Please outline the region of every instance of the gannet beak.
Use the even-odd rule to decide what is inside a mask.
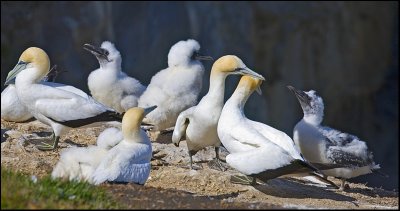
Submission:
[[[151,112],[155,109],[157,108],[156,104],[155,106],[151,106],[151,107],[144,108],[144,115],[146,115]]]
[[[193,54],[194,58],[194,59],[199,60],[211,60],[212,62],[213,58],[210,56],[206,56],[201,54],[197,52]]]
[[[305,107],[303,106],[310,106],[311,99],[310,98],[307,94],[300,90],[298,90],[291,86],[287,86],[287,88],[291,90],[295,95],[303,108]]]
[[[260,86],[256,88],[256,92],[260,95],[262,95],[262,91],[260,87]]]
[[[235,69],[233,73],[235,74],[248,75],[261,80],[265,80],[265,78],[261,75],[246,67],[242,68],[239,68]]]
[[[84,44],[83,48],[88,51],[90,52],[98,58],[101,59],[107,60],[109,63],[110,61],[108,58],[108,53],[105,49],[99,48],[90,44]]]
[[[28,63],[23,61],[19,61],[17,64],[8,74],[4,85],[8,85],[12,83],[14,83],[14,79],[16,78],[17,74],[23,70],[27,68]]]

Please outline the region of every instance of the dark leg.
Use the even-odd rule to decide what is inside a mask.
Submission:
[[[219,147],[215,147],[215,150],[216,158],[209,162],[208,161],[208,166],[212,169],[214,169],[220,171],[226,171],[227,169],[227,167],[223,166],[222,162],[221,164],[221,159],[219,157]]]
[[[39,150],[46,151],[53,150],[57,148],[60,137],[59,136],[55,136],[53,132],[52,138],[53,136],[53,145],[52,145],[42,142],[42,145],[37,145],[37,147]]]
[[[240,175],[232,175],[230,179],[230,182],[235,184],[248,185],[255,185],[257,184],[256,179],[257,178],[249,176],[243,175],[244,176]]]
[[[198,151],[188,150],[190,161],[190,169],[195,170],[199,170],[202,169],[198,166],[194,165],[193,164],[192,156],[196,154],[197,152]]]
[[[341,183],[340,190],[343,191],[348,188],[349,188],[348,184],[346,187],[345,181],[346,183],[346,179],[342,178],[341,179]]]

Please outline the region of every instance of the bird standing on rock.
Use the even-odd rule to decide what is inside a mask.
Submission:
[[[186,138],[190,161],[190,168],[194,169],[192,160],[192,156],[196,154],[200,150],[208,146],[214,146],[217,159],[214,166],[219,169],[223,169],[219,161],[219,147],[221,143],[217,133],[217,125],[224,103],[225,80],[227,76],[234,74],[247,75],[263,80],[264,80],[264,77],[253,71],[244,64],[241,59],[233,55],[226,55],[215,61],[212,67],[210,78],[210,84],[208,93],[202,98],[198,105],[189,108],[181,113],[178,118],[173,132],[172,141],[177,147],[182,139]]]

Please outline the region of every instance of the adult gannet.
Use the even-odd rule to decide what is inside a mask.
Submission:
[[[287,86],[296,96],[303,110],[304,115],[302,120],[298,122],[294,128],[293,137],[294,142],[298,146],[305,158],[311,162],[342,164],[349,166],[345,168],[338,168],[321,171],[328,176],[333,176],[341,179],[341,185],[340,189],[344,191],[346,178],[347,179],[355,177],[376,171],[381,168],[373,160],[372,152],[368,151],[367,145],[357,137],[348,133],[344,133],[334,129],[320,125],[323,119],[324,106],[322,98],[318,96],[314,90],[306,92],[298,90],[291,86]]]
[[[30,113],[39,121],[52,127],[54,145],[42,145],[37,147],[42,150],[51,150],[57,147],[60,136],[72,128],[88,126],[98,122],[120,120],[121,116],[113,110],[96,101],[92,98],[82,91],[71,86],[55,83],[50,84],[42,83],[37,83],[48,73],[50,63],[48,55],[42,49],[35,47],[30,47],[23,52],[19,59],[18,63],[8,75],[6,79],[5,85],[9,84],[16,77],[15,84],[18,96],[23,105],[27,107]]]
[[[140,107],[146,107],[154,105],[159,106],[155,110],[147,115],[143,121],[145,123],[153,125],[155,130],[160,131],[170,127],[174,126],[179,113],[197,103],[197,98],[201,90],[204,68],[200,60],[212,60],[212,58],[208,56],[203,56],[199,54],[200,44],[191,38],[186,41],[180,41],[171,47],[168,56],[168,68],[162,70],[152,77],[151,81],[146,90],[140,98],[138,105]]]
[[[284,133],[265,124],[247,119],[243,110],[246,102],[254,90],[258,89],[261,84],[261,80],[243,75],[235,91],[225,104],[222,110],[218,123],[218,135],[223,145],[231,153],[225,158],[228,164],[242,173],[251,177],[255,183],[255,177],[264,181],[277,177],[290,174],[318,171],[317,169],[309,164],[295,147],[291,138]]]
[[[51,174],[52,178],[61,178],[71,180],[83,180],[93,184],[92,175],[101,162],[105,157],[108,151],[113,147],[123,140],[122,132],[118,129],[114,128],[109,128],[100,133],[97,139],[97,145],[91,145],[87,147],[73,147],[65,149],[60,153],[60,158],[58,162],[54,168]]]
[[[247,75],[264,80],[264,77],[246,67],[242,60],[233,55],[227,55],[220,58],[213,64],[210,76],[210,85],[208,93],[202,98],[198,105],[189,108],[181,113],[177,119],[172,138],[172,142],[177,146],[182,138],[186,138],[190,160],[190,166],[193,170],[192,160],[192,156],[202,149],[208,146],[214,146],[216,154],[217,162],[219,164],[219,153],[220,140],[217,133],[217,125],[224,103],[225,80],[228,75],[235,74]]]
[[[33,118],[33,117],[26,107],[21,103],[18,97],[16,90],[15,84],[10,84],[2,91],[1,96],[1,118],[7,121],[19,122],[23,122]],[[42,81],[53,81],[54,83],[54,80],[57,75],[57,73],[56,66],[53,66],[46,78]]]
[[[145,131],[140,128],[141,123],[145,115],[155,109],[158,106],[153,106],[145,109],[136,107],[128,110],[124,115],[122,122],[122,131],[124,139],[111,149],[110,149],[93,174],[92,177],[94,184],[99,184],[106,181],[123,182],[131,182],[140,184],[144,184],[149,176],[151,167],[150,161],[152,156],[152,148],[150,140]]]
[[[138,100],[146,88],[136,79],[128,76],[126,73],[121,71],[121,63],[122,59],[120,53],[112,43],[108,41],[104,41],[99,48],[89,44],[84,44],[84,49],[95,55],[101,67],[91,72],[88,78],[88,87],[94,99],[114,109],[120,113],[126,112],[129,108],[138,106]]]

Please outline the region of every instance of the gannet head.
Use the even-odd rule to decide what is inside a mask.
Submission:
[[[257,93],[261,95],[262,93],[261,89],[260,88],[261,83],[262,85],[262,80],[257,78],[254,78],[250,76],[244,75],[246,76],[242,76],[239,82],[237,89],[244,89],[247,95],[248,95],[252,94],[256,89]]]
[[[116,48],[114,44],[108,41],[104,41],[101,46],[102,47],[97,47],[90,44],[84,44],[84,49],[90,52],[94,55],[95,55],[98,60],[101,67],[105,68],[109,66],[114,66],[119,65],[116,67],[120,67],[121,63],[121,57],[120,53]]]
[[[317,125],[321,123],[323,119],[324,105],[322,98],[316,94],[317,93],[313,90],[306,92],[299,90],[298,90],[291,86],[287,86],[296,96],[302,108],[304,115],[304,120],[311,124]]]
[[[265,78],[261,75],[246,67],[246,66],[242,61],[241,59],[234,55],[226,55],[221,57],[216,61],[215,61],[212,67],[211,76],[218,74],[228,75],[233,74],[248,75],[261,80],[265,80]]]
[[[39,48],[35,47],[31,47],[27,49],[21,54],[21,55],[17,64],[9,73],[7,76],[5,84],[6,85],[10,84],[20,72],[26,69],[34,67],[29,73],[33,76],[32,77],[36,82],[40,80],[44,77],[46,76],[49,71],[50,65],[50,61],[48,56],[46,52],[43,50]]]
[[[191,39],[186,40],[188,41],[180,41],[173,45],[170,50],[168,56],[168,63],[169,67],[179,66],[184,65],[189,65],[192,63],[200,63],[199,60],[212,60],[213,58],[209,56],[204,56],[199,53],[200,47],[199,43],[195,40]]]
[[[154,110],[157,106],[154,106],[146,108],[135,107],[131,108],[127,111],[125,113],[122,120],[122,130],[124,138],[126,139],[138,141],[136,137],[140,130],[140,126],[144,117],[149,113]]]

